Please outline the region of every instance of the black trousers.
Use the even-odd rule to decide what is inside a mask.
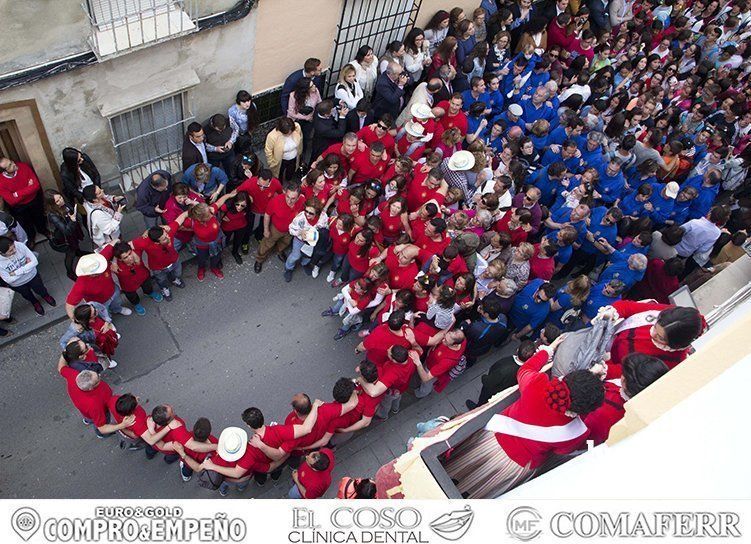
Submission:
[[[40,190],[32,201],[27,204],[15,206],[9,206],[9,212],[19,223],[27,233],[30,241],[30,246],[32,246],[36,237],[37,232],[46,234],[48,230],[43,205],[42,193]]]
[[[581,270],[577,273],[587,275],[597,266],[597,254],[590,254],[579,250],[574,252],[569,262],[565,264],[557,274],[555,274],[554,279],[561,279],[570,275],[576,267],[581,267]]]
[[[283,183],[289,181],[294,178],[297,167],[297,159],[291,159],[289,160],[282,160],[280,167],[279,179]]]
[[[155,292],[154,284],[151,277],[145,280],[142,284],[140,288],[144,294],[148,295]],[[135,305],[140,303],[140,297],[136,291],[128,292],[123,290],[123,294],[124,294],[128,301]]]
[[[35,293],[41,297],[50,296],[39,273],[38,273],[28,282],[19,286],[12,286],[8,285],[9,288],[18,293],[25,299],[33,304],[38,303],[38,300],[34,294]]]
[[[483,385],[477,403],[479,405],[485,404],[493,395],[517,384],[517,374],[519,367],[512,357],[507,357],[493,364],[486,375],[482,376],[481,381]]]
[[[250,230],[253,234],[256,241],[262,241],[264,233],[263,222],[264,214],[260,213],[257,214],[249,211],[248,215],[248,219]],[[254,227],[257,220],[258,224]]]
[[[251,231],[250,222],[245,228],[232,231],[225,231],[225,243],[228,247],[231,241],[231,250],[232,254],[239,254],[242,245],[250,243],[249,242]]]
[[[228,154],[222,157],[213,156],[209,157],[209,161],[211,165],[219,168],[223,169],[228,178],[231,178],[233,174],[233,168],[235,159],[235,155],[234,151],[230,151]]]

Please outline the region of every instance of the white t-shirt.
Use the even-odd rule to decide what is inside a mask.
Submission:
[[[284,145],[283,160],[294,160],[297,156],[297,152],[298,148],[297,144],[293,138],[289,136],[284,136]]]

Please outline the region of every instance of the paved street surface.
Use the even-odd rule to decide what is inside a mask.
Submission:
[[[209,274],[203,285],[196,282],[194,265],[186,268],[187,289],[175,290],[173,302],[147,303],[147,315],[114,318],[122,339],[116,355],[119,367],[104,374],[115,392],[134,392],[148,412],[158,403],[169,403],[190,425],[200,416],[209,417],[217,433],[227,425],[243,425],[240,414],[247,407],[260,406],[268,421],[283,421],[293,394],[299,391],[330,401],[332,385],[341,376],[354,376],[356,334],[336,343],[333,339],[339,320],[319,317],[335,292],[323,282],[324,274],[315,281],[298,270],[291,284],[283,283],[281,263],[273,256],[260,276],[252,272],[252,257],[240,268],[225,258],[225,281],[220,281]],[[2,413],[0,498],[205,498],[219,495],[180,480],[177,465],[166,466],[159,457],[147,462],[143,453],[119,450],[117,438],[97,439],[91,429],[85,426],[66,396],[65,383],[54,370],[59,351],[57,341],[68,323],[61,322],[5,346],[0,351],[0,409]],[[477,396],[480,375],[492,361],[487,359],[466,372],[441,395],[433,395],[416,403],[410,394],[401,413],[377,425],[338,449],[335,482],[343,475],[370,476],[383,464],[405,451],[407,439],[415,433],[415,423],[464,410],[464,399]],[[292,483],[287,469],[278,483],[269,482],[263,489],[252,484],[241,496],[233,490],[229,497],[283,497]],[[337,492],[333,484],[329,496]]]

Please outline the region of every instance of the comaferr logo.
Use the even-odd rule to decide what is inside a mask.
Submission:
[[[466,534],[470,527],[474,518],[474,513],[468,504],[464,509],[450,512],[442,515],[431,522],[429,526],[437,535],[447,540],[456,541],[460,539]]]

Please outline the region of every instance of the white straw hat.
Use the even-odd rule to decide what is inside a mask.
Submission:
[[[404,126],[406,133],[410,135],[423,141],[427,141],[431,139],[431,135],[425,133],[425,127],[421,124],[417,122],[413,121],[408,121]]]
[[[427,104],[417,103],[411,106],[410,111],[411,115],[416,118],[424,120],[430,119],[435,117],[430,107]]]
[[[244,454],[246,450],[248,442],[248,437],[247,433],[244,429],[236,427],[227,427],[221,433],[218,441],[217,452],[220,457],[227,462],[231,462],[239,460]]]
[[[514,115],[515,116],[519,117],[523,115],[523,110],[521,106],[517,104],[511,104],[508,108],[508,112]]]
[[[83,255],[79,260],[76,266],[76,270],[75,271],[77,276],[89,276],[103,273],[108,268],[108,262],[105,257],[98,253],[93,253],[91,254]]]
[[[462,150],[456,152],[449,158],[448,167],[450,171],[465,171],[474,167],[475,161],[474,155],[470,151]]]

